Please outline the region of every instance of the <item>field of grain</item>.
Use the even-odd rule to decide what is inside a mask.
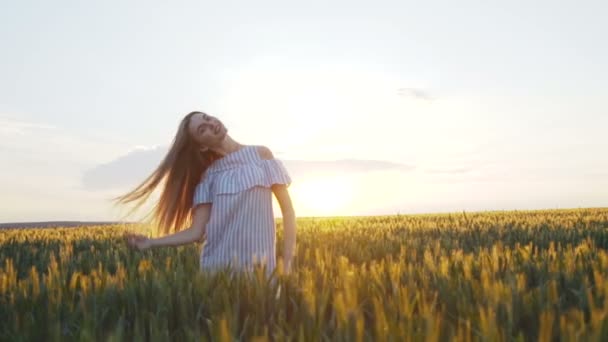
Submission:
[[[159,248],[141,252],[128,249],[122,238],[122,231],[147,227],[117,225],[69,228],[0,230],[0,340],[12,341],[87,340],[133,341],[180,340],[406,341],[411,340],[505,341],[518,340],[608,340],[608,209],[577,209],[569,210],[497,212],[348,218],[298,219],[297,254],[294,270],[290,275],[277,274],[270,280],[264,279],[262,269],[252,275],[222,273],[210,275],[198,271],[200,245]],[[282,255],[281,220],[278,224],[278,256]]]

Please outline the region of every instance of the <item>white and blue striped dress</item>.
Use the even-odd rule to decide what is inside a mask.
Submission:
[[[273,211],[271,185],[276,184],[291,184],[291,178],[282,163],[276,159],[263,159],[258,153],[257,146],[245,146],[238,150],[230,153],[212,163],[197,186],[193,198],[193,206],[203,203],[212,203],[210,216],[206,228],[206,240],[200,256],[200,266],[202,271],[214,271],[229,266],[233,269],[251,270],[255,263],[266,264],[267,275],[271,273],[276,266],[275,243],[275,223]]]

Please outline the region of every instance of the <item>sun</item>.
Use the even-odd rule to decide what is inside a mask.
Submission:
[[[290,189],[290,193],[295,206],[301,216],[332,216],[347,215],[355,193],[354,185],[352,181],[349,177],[334,175],[332,176],[317,176],[293,184]]]

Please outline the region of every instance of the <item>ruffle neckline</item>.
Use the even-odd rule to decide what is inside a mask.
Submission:
[[[242,154],[246,151],[256,146],[247,146],[237,151],[230,153],[223,158],[215,161],[208,169],[203,179],[196,187],[193,200],[193,204],[211,202],[215,196],[221,194],[228,194],[241,192],[253,187],[258,186],[269,188],[274,184],[284,184],[289,185],[292,180],[282,163],[276,159],[261,159],[254,149],[252,154]]]
[[[230,169],[244,164],[247,162],[244,157],[240,157],[243,153],[245,151],[251,148],[256,146],[247,145],[237,150],[227,154],[223,157],[215,161],[208,167],[207,172],[210,173]],[[253,151],[256,153],[258,151]]]

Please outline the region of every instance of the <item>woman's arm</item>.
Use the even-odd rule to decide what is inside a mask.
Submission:
[[[288,273],[291,269],[292,260],[295,254],[296,244],[296,218],[295,213],[289,193],[285,184],[275,184],[271,186],[281,208],[284,228],[284,253],[283,257],[285,272]]]
[[[194,211],[192,224],[190,228],[165,236],[158,238],[151,239],[141,235],[131,235],[127,234],[127,239],[128,243],[137,247],[138,249],[143,250],[153,247],[170,246],[176,246],[191,243],[197,241],[203,241],[206,231],[206,225],[209,219],[211,206],[211,203],[205,203],[197,206]]]

